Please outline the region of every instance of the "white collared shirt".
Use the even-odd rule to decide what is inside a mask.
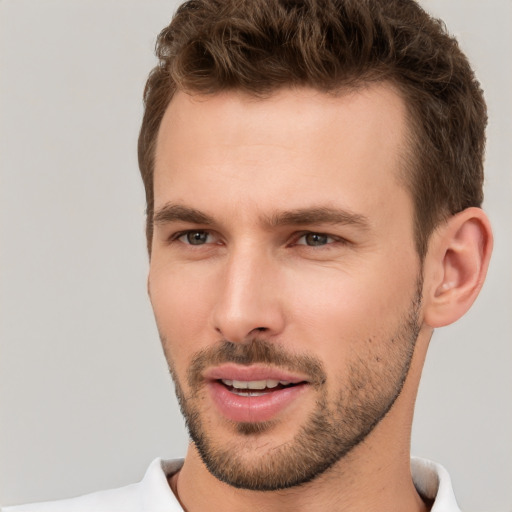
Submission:
[[[2,512],[184,512],[168,483],[168,476],[178,471],[184,463],[182,459],[164,461],[158,458],[152,462],[147,470],[143,479],[138,483],[115,489],[97,492],[76,498],[3,508]],[[435,500],[431,512],[460,512],[453,493],[450,477],[446,470],[440,465],[425,459],[413,457],[411,461],[411,470],[414,483],[420,495],[425,498]]]

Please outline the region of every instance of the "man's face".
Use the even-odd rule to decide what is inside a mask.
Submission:
[[[282,90],[263,100],[232,92],[195,98],[180,92],[173,99],[162,122],[157,145],[154,182],[155,224],[149,279],[149,291],[164,349],[195,447],[209,469],[218,478],[234,486],[263,490],[283,488],[309,481],[327,469],[369,436],[392,406],[406,379],[420,323],[421,271],[413,239],[413,208],[410,196],[398,180],[406,128],[404,103],[390,87],[380,85],[334,97],[310,89]]]

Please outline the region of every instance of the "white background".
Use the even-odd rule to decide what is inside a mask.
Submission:
[[[153,47],[156,35],[168,22],[177,3],[163,0],[0,0],[0,273],[0,503],[7,504],[61,498],[138,481],[154,456],[173,457],[184,455],[186,438],[145,292],[146,261],[144,233],[144,199],[136,162],[136,140],[142,112],[141,95],[146,76],[154,64]],[[458,324],[435,333],[419,395],[413,437],[413,453],[440,461],[450,470],[460,504],[466,512],[512,512],[512,232],[512,64],[511,0],[426,0],[425,7],[443,18],[469,55],[486,92],[490,116],[485,207],[495,228],[496,245],[487,283],[473,310]]]

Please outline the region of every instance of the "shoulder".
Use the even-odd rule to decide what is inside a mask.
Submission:
[[[89,511],[93,512],[114,511],[132,512],[140,509],[137,505],[140,484],[133,484],[121,488],[96,492],[75,498],[16,506],[12,507],[2,508],[2,512],[82,512]]]
[[[31,504],[2,508],[2,512],[139,512],[149,510],[156,510],[168,512],[182,512],[181,508],[170,488],[167,480],[168,476],[179,470],[182,464],[182,460],[164,461],[156,458],[148,468],[143,479],[138,483],[119,488],[97,492],[71,499]]]

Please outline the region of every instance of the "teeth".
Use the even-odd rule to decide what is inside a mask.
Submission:
[[[249,387],[249,382],[247,381],[243,381],[233,380],[232,386],[237,389],[248,389]]]
[[[253,381],[242,381],[226,379],[222,379],[222,382],[227,386],[233,387],[237,389],[242,389],[261,390],[267,388],[275,388],[280,384],[286,386],[290,384],[290,381],[280,381],[272,379]]]
[[[244,391],[244,392],[233,389],[231,392],[239,396],[248,397],[252,397],[263,396],[267,394],[268,394],[268,392],[258,391],[257,390],[251,391]]]

